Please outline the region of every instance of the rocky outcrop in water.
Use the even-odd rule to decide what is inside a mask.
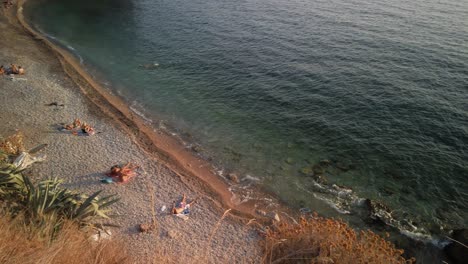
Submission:
[[[351,188],[327,183],[324,175],[318,175],[314,174],[312,177],[313,181],[313,188],[312,190],[315,197],[325,202],[342,214],[356,214],[364,220],[384,227],[394,228],[400,231],[400,232],[418,240],[427,241],[431,239],[431,237],[425,228],[416,223],[408,213],[394,213],[392,209],[383,202],[359,197]]]
[[[365,199],[365,204],[368,210],[369,210],[369,215],[367,216],[375,222],[373,223],[377,223],[387,225],[393,225],[395,221],[392,215],[390,208],[381,202],[375,201],[369,199]]]

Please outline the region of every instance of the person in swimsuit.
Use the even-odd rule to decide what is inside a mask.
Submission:
[[[19,72],[18,68],[15,64],[11,64],[10,67],[10,74],[19,74]]]
[[[112,178],[116,181],[120,183],[125,183],[129,181],[132,178],[137,175],[136,170],[139,166],[135,164],[131,163],[127,163],[127,164],[123,166],[117,165],[112,166],[110,172],[111,173],[107,173],[108,176]]]
[[[171,212],[173,214],[184,214],[186,215],[190,213],[190,207],[197,201],[195,200],[191,201],[193,202],[187,203],[186,200],[186,196],[187,195],[183,194],[182,201],[177,204],[174,203]]]

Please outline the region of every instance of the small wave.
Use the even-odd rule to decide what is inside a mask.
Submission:
[[[41,34],[43,34],[48,38],[49,38],[53,40],[61,45],[65,46],[75,57],[77,57],[80,62],[81,65],[83,65],[84,61],[83,57],[76,51],[76,49],[71,46],[67,44],[65,44],[65,42],[51,35],[47,34],[45,34],[41,32]]]
[[[43,34],[48,38],[55,40],[59,40],[57,38],[49,34],[45,34],[41,32]]]
[[[75,56],[79,59],[79,62],[82,66],[84,62],[84,61],[83,57],[77,52],[75,48],[70,45],[65,43],[65,41],[61,40],[54,36],[46,33],[43,31],[38,27],[35,28],[40,32],[40,33],[48,38],[53,40],[59,44],[65,47]]]
[[[261,179],[257,177],[252,176],[248,174],[241,180],[259,181],[261,181]]]
[[[352,213],[348,210],[341,208],[338,203],[337,203],[331,199],[326,198],[326,197],[315,194],[312,195],[316,198],[324,202],[339,213],[342,214],[350,214]]]
[[[452,242],[447,240],[441,239],[439,239],[427,234],[415,231],[401,230],[400,231],[401,234],[410,238],[414,240],[420,241],[425,243],[429,243],[441,249],[445,247],[451,243]]]
[[[80,64],[83,65],[84,61],[84,60],[80,54],[79,54],[75,48],[70,45],[66,45],[67,49],[68,49],[77,57],[78,57]]]
[[[153,120],[147,117],[135,107],[133,106],[131,106],[129,107],[132,112],[133,112],[141,118],[146,122],[151,124],[152,122],[153,124]],[[134,105],[133,103],[132,105]]]

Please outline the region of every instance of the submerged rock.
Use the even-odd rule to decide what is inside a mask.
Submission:
[[[366,199],[365,203],[369,211],[369,218],[373,220],[375,222],[379,222],[382,224],[387,225],[391,225],[394,220],[390,208],[388,207],[384,204],[380,202],[371,200],[370,199]]]
[[[320,165],[325,167],[330,166],[332,162],[330,160],[326,159],[322,160],[319,162]]]
[[[468,259],[468,249],[459,243],[465,244],[463,245],[468,245],[468,229],[460,229],[458,230],[454,230],[452,235],[451,238],[461,243],[453,242],[444,249],[444,250],[448,257],[456,264],[467,263]]]
[[[322,175],[325,171],[323,167],[318,164],[317,164],[313,166],[312,169],[315,175]]]
[[[383,187],[381,187],[380,190],[381,193],[386,196],[391,196],[395,194],[395,189],[394,191],[391,187],[385,186]]]
[[[335,166],[342,171],[345,172],[349,171],[350,169],[349,165],[346,165],[340,162],[337,162]]]
[[[198,153],[202,152],[202,148],[200,146],[196,145],[195,145],[191,147],[192,151],[193,151],[197,153]]]
[[[329,184],[328,183],[328,180],[324,177],[326,176],[320,175],[314,175],[314,180],[318,183],[325,185]]]
[[[227,175],[227,179],[237,184],[241,182],[240,181],[237,175],[238,174],[233,173],[230,173]]]
[[[302,167],[304,168],[300,169],[300,172],[304,175],[308,176],[312,174],[312,169],[309,167]]]

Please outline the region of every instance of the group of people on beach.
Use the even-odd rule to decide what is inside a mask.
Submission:
[[[63,126],[63,129],[68,131],[72,131],[72,134],[76,135],[80,132],[86,135],[90,135],[90,136],[95,134],[95,129],[86,123],[81,121],[80,119],[76,118],[73,122],[73,123]]]
[[[128,163],[124,165],[115,165],[110,168],[110,172],[106,173],[108,177],[100,181],[108,183],[114,182],[121,183],[127,183],[131,179],[137,175],[136,170],[140,167],[133,163]],[[67,124],[62,126],[61,130],[70,131],[76,136],[80,132],[87,135],[94,135],[95,133],[94,128],[77,118],[70,124]],[[186,218],[190,213],[190,209],[192,205],[197,201],[193,200],[188,203],[185,193],[182,198],[179,202],[173,204],[171,211],[171,215],[172,214]]]
[[[13,74],[24,75],[25,73],[25,71],[23,67],[22,66],[18,66],[15,64],[10,64],[10,67],[6,68],[2,65],[0,67],[0,75],[6,74],[8,75]]]

